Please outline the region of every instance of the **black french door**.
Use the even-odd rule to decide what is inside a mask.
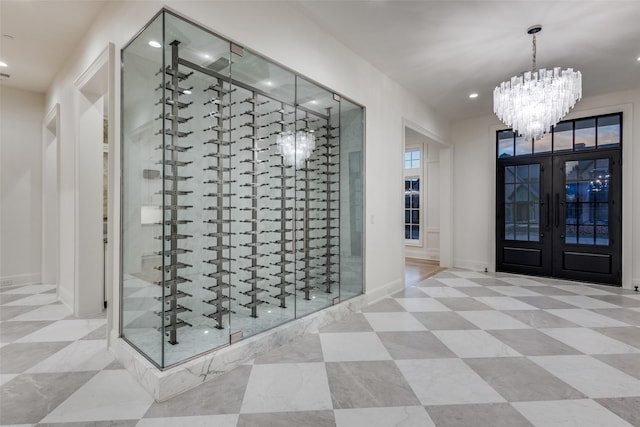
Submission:
[[[620,144],[604,144],[604,134],[599,148],[594,135],[593,149],[552,150],[549,143],[549,153],[536,153],[535,144],[530,153],[500,157],[497,162],[496,215],[496,270],[501,271],[546,276],[617,285],[621,285],[621,244],[622,182]],[[595,135],[600,135],[596,130],[596,118],[592,118]],[[575,133],[576,123],[571,122],[571,131]]]

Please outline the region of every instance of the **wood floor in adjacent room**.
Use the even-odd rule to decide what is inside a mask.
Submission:
[[[423,280],[436,274],[437,272],[445,270],[444,268],[440,267],[439,261],[427,260],[412,258],[405,258],[405,286],[407,287],[414,286]]]

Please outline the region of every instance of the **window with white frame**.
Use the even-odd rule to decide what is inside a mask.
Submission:
[[[405,151],[405,156],[404,160],[405,166],[404,190],[405,194],[404,201],[405,218],[404,222],[405,230],[405,241],[416,243],[420,241],[421,233],[420,226],[421,210],[421,193],[420,189],[422,173],[421,172],[421,150],[417,148],[410,148]]]

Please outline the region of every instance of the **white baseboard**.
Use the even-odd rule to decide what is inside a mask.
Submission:
[[[454,259],[454,267],[466,269],[474,271],[483,272],[485,271],[485,268],[489,270],[489,266],[487,262],[477,261],[479,260],[474,260]]]
[[[403,289],[404,287],[404,279],[400,278],[384,285],[376,289],[372,290],[367,290],[366,293],[367,304],[371,304],[392,294]]]
[[[40,272],[34,273],[0,277],[0,288],[12,286],[21,285],[36,284],[41,283],[41,273]]]
[[[72,313],[75,313],[74,308],[74,299],[73,294],[72,294],[66,289],[61,286],[57,286],[57,294],[58,298],[66,307],[70,309]]]

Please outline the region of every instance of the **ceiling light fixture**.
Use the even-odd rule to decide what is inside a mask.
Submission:
[[[479,96],[478,93],[471,93],[469,96],[469,98],[473,99],[478,97]]]
[[[305,131],[299,130],[294,133],[293,131],[285,131],[278,134],[276,138],[277,149],[279,154],[283,156],[286,165],[294,165],[295,163],[296,168],[301,168],[304,166],[304,162],[309,158],[315,148],[315,137],[313,131]]]
[[[0,67],[8,67],[8,64],[3,61],[0,61]]]
[[[539,24],[528,28],[527,33],[532,35],[532,50],[533,64],[532,71],[524,73],[500,84],[494,90],[494,112],[502,122],[527,139],[539,139],[564,117],[582,96],[582,76],[580,71],[575,71],[571,68],[564,70],[557,66],[553,70],[542,68],[536,70],[536,35],[542,28]]]
[[[160,48],[163,46],[160,43],[154,40],[152,40],[148,42],[148,45],[154,48]]]

